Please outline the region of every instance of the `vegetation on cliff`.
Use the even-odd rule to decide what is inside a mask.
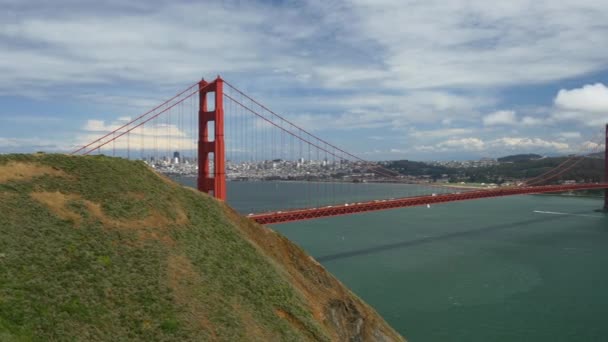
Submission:
[[[351,293],[319,264],[284,237],[241,216],[225,205],[208,196],[183,187],[152,171],[144,163],[100,156],[79,157],[39,154],[35,155],[0,155],[0,341],[95,340],[197,341],[206,340],[230,341],[249,340],[403,340],[372,309]]]
[[[503,157],[497,158],[498,163],[509,163],[524,162],[541,159],[543,158],[543,156],[536,154],[519,154],[515,155],[511,155]]]
[[[387,167],[403,174],[412,176],[429,175],[432,179],[436,179],[447,176],[451,182],[486,183],[492,183],[501,184],[508,181],[529,179],[542,175],[567,161],[569,157],[556,157],[536,158],[535,154],[510,156],[498,159],[499,163],[491,166],[458,168],[425,164],[423,162],[401,161],[388,162]],[[549,181],[553,183],[568,180],[587,182],[598,182],[603,181],[604,169],[604,160],[595,157],[573,159],[564,164],[567,171]]]
[[[516,180],[533,178],[540,176],[566,162],[568,157],[550,157],[541,159],[499,164],[494,166],[466,169],[460,176],[470,182],[502,183],[506,181],[516,179]],[[586,182],[599,182],[603,180],[604,169],[603,160],[592,158],[585,158],[571,161],[566,163],[566,172],[550,180],[550,183],[571,180]]]

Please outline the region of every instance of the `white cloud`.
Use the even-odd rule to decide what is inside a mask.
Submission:
[[[590,153],[593,153],[602,151],[606,148],[604,143],[599,143],[591,141],[586,141],[581,144],[581,150],[584,150]]]
[[[319,130],[336,129],[349,130],[353,129],[385,127],[400,130],[416,124],[425,123],[433,124],[439,121],[447,122],[462,121],[468,121],[473,122],[478,115],[477,107],[490,106],[496,102],[495,97],[468,96],[458,95],[442,91],[412,91],[397,95],[392,95],[372,93],[307,97],[289,98],[272,98],[268,100],[274,107],[285,110],[300,113],[288,115],[294,122],[307,129]],[[336,125],[327,125],[327,121],[336,122]],[[318,110],[321,103],[323,110]]]
[[[141,121],[136,121],[135,124],[129,124],[130,119],[128,117],[124,117],[107,124],[102,120],[88,120],[82,129],[85,131],[102,134],[109,133],[115,130],[117,135],[125,132],[131,129],[131,133],[140,135],[153,136],[184,137],[188,137],[187,131],[191,131],[189,127],[179,127],[171,121],[171,123],[167,122],[163,122],[165,118],[155,119],[150,121],[138,127],[133,127],[137,124],[141,123]]]
[[[577,88],[569,90],[565,89],[560,90],[554,100],[555,108],[552,117],[557,120],[564,121],[575,121],[590,126],[599,126],[608,122],[608,88],[600,82],[592,85],[586,85],[581,88]]]
[[[580,132],[561,132],[557,135],[566,139],[575,139],[580,138],[582,137]]]
[[[100,153],[107,154],[112,154],[113,151],[130,149],[135,154],[139,153],[143,148],[148,154],[152,151],[184,151],[195,150],[198,144],[192,139],[186,137],[161,135],[162,136],[155,136],[152,134],[142,134],[136,130],[132,132],[114,140],[109,139],[104,139],[97,143],[83,150],[83,153],[89,150],[96,151],[98,145]],[[86,145],[100,138],[99,134],[86,133],[78,135],[75,145],[65,149],[71,151]]]
[[[57,11],[50,17],[43,2],[39,13],[26,5],[17,8],[18,16],[9,16],[0,27],[0,37],[27,42],[18,46],[1,42],[4,56],[0,62],[4,85],[9,89],[59,84],[114,83],[121,80],[171,85],[194,80],[203,74],[212,75],[223,72],[238,76],[252,84],[271,79],[292,85],[304,82],[329,88],[374,89],[423,89],[462,86],[468,88],[544,82],[580,75],[606,67],[606,31],[601,29],[608,10],[608,5],[597,1],[562,2],[522,0],[497,5],[481,0],[427,1],[418,3],[374,0],[340,1],[314,0],[303,4],[271,5],[260,2],[230,2],[208,1],[200,3],[174,1],[153,6],[130,6],[128,11],[109,4],[86,7],[71,3],[71,12]],[[202,18],[224,18],[220,21],[211,22]]]
[[[573,111],[598,112],[608,113],[608,87],[601,83],[597,83],[592,85],[586,85],[580,88],[570,90],[562,89],[559,91],[554,101],[555,105],[560,109]]]
[[[161,98],[204,76],[208,78],[220,73],[232,82],[307,129],[338,130],[390,128],[417,138],[447,138],[445,148],[452,144],[477,149],[492,146],[486,137],[468,132],[469,128],[421,129],[440,122],[447,127],[467,127],[512,125],[511,135],[526,134],[530,127],[565,121],[594,125],[607,121],[604,98],[606,86],[599,84],[558,92],[552,114],[529,113],[514,103],[505,104],[521,113],[519,118],[514,111],[496,111],[504,87],[546,83],[588,74],[607,68],[608,35],[604,20],[608,15],[608,2],[586,0],[576,1],[520,0],[496,3],[480,0],[431,0],[420,2],[393,0],[315,0],[282,4],[260,2],[207,1],[203,3],[174,1],[148,5],[112,1],[85,5],[72,1],[58,0],[51,3],[34,0],[11,2],[9,10],[0,12],[0,94],[52,97],[60,92],[66,100],[112,104],[134,115],[157,104]],[[81,123],[101,131],[119,125],[104,118],[105,122]],[[454,138],[474,135],[479,141]],[[547,142],[554,131],[541,138]]]
[[[468,151],[479,151],[485,148],[485,142],[478,138],[463,138],[461,139],[450,139],[440,143],[436,146],[442,149],[456,149]]]
[[[483,119],[483,123],[485,126],[506,125],[516,125],[517,121],[516,113],[514,111],[502,110],[501,111],[497,111],[487,115]]]
[[[92,6],[88,9],[70,5],[71,11],[57,11],[52,15],[41,15],[25,5],[17,20],[5,20],[0,27],[0,45],[3,51],[0,67],[3,76],[0,88],[23,89],[31,86],[48,88],[52,85],[119,84],[124,80],[152,84],[156,86],[181,84],[187,81],[195,82],[203,74],[214,76],[222,71],[239,72],[252,72],[262,70],[270,65],[287,68],[300,57],[290,54],[295,43],[308,38],[317,28],[306,23],[296,15],[297,8],[283,10],[259,3],[237,5],[218,2],[192,3],[172,2],[149,7],[144,10],[125,12],[106,4],[106,12]],[[209,21],[202,18],[224,18],[220,21]],[[13,45],[9,41],[20,41],[25,44]]]
[[[444,128],[446,129],[426,130],[416,130],[409,133],[410,136],[420,138],[433,138],[450,137],[454,136],[472,134],[474,129],[466,128]]]
[[[537,149],[559,151],[568,151],[570,148],[569,144],[562,142],[553,141],[545,140],[540,138],[518,137],[506,137],[492,140],[489,144],[494,148],[505,148],[511,150],[531,150]]]
[[[549,120],[547,119],[538,118],[529,116],[526,116],[522,118],[521,123],[525,126],[536,126],[549,123]]]
[[[85,131],[102,132],[108,132],[113,131],[119,128],[122,125],[110,125],[106,126],[104,121],[102,120],[87,120],[86,124],[84,128]]]
[[[519,119],[515,111],[509,110],[501,110],[489,114],[483,117],[482,121],[485,126],[522,126],[526,127],[543,125],[552,124],[551,120],[546,118],[531,116],[524,116],[523,118]]]
[[[434,145],[422,145],[416,148],[417,151],[438,152],[461,152],[465,151],[474,152],[483,152],[497,155],[506,151],[513,152],[533,152],[546,151],[563,153],[572,151],[572,148],[568,143],[561,141],[553,141],[540,138],[524,137],[504,137],[493,139],[482,139],[475,137],[465,137],[467,138],[450,139],[440,142]]]
[[[597,27],[603,23],[608,11],[608,4],[596,1],[559,2],[549,1],[511,1],[498,4],[482,0],[464,1],[450,1],[432,0],[416,3],[393,0],[388,1],[360,0],[348,5],[338,21],[351,32],[354,39],[361,43],[375,42],[377,54],[384,54],[383,70],[388,70],[387,84],[397,87],[423,87],[510,85],[515,84],[544,82],[574,76],[600,69],[606,65],[604,58],[607,48],[597,44],[606,41],[605,31]]]

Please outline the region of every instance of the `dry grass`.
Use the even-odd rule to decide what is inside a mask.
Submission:
[[[81,225],[84,219],[79,213],[70,208],[69,203],[76,201],[83,203],[91,217],[101,222],[106,229],[123,229],[136,230],[141,241],[152,240],[160,241],[171,246],[174,242],[168,233],[167,228],[170,224],[177,225],[184,225],[189,223],[187,215],[184,209],[175,204],[176,219],[173,220],[162,214],[157,211],[153,211],[143,219],[115,219],[110,217],[103,212],[102,206],[98,203],[83,199],[79,194],[66,194],[59,192],[34,192],[30,194],[33,199],[44,205],[53,213],[62,219],[72,221],[76,227]]]
[[[273,333],[273,331],[269,329],[264,329],[258,321],[254,318],[252,313],[250,309],[243,307],[238,304],[233,304],[232,306],[235,312],[237,312],[241,321],[248,341],[258,341],[262,342],[269,341],[280,341],[281,337]]]
[[[206,332],[209,336],[209,340],[214,341],[218,340],[217,336],[212,324],[207,317],[207,311],[203,306],[201,302],[192,300],[197,296],[196,292],[204,282],[199,273],[194,268],[191,262],[186,256],[180,255],[170,255],[168,259],[168,285],[173,291],[173,296],[178,304],[185,308],[185,321],[189,324],[192,329]]]
[[[14,180],[27,180],[44,175],[48,175],[60,177],[67,177],[67,174],[60,170],[47,166],[39,165],[35,163],[14,162],[10,162],[5,165],[0,165],[0,183],[5,183]]]
[[[2,201],[14,199],[17,196],[13,193],[5,192],[0,191],[0,200],[4,200]]]
[[[67,205],[69,201],[76,200],[80,199],[80,196],[72,194],[73,195],[68,195],[58,192],[35,192],[30,194],[33,199],[41,203],[62,219],[72,221],[76,226],[80,225],[83,219],[81,215],[69,209]]]
[[[276,315],[281,318],[284,319],[289,322],[292,327],[297,330],[298,330],[308,337],[311,341],[315,340],[315,336],[306,328],[304,324],[290,313],[284,310],[277,308],[275,311]]]

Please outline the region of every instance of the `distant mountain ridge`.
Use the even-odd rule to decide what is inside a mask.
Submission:
[[[501,163],[513,163],[529,161],[534,160],[542,159],[543,157],[542,155],[534,154],[517,154],[515,155],[511,155],[503,157],[497,158],[497,161]]]
[[[568,161],[565,172],[549,180],[552,183],[568,180],[587,182],[599,182],[604,180],[604,160],[596,154],[588,158],[577,158],[573,160],[566,156],[558,157],[544,157],[537,154],[518,155],[508,156],[498,159],[503,161],[491,166],[458,168],[445,166],[436,166],[421,162],[403,161],[393,161],[386,163],[387,167],[404,175],[416,177],[423,176],[428,176],[435,180],[447,176],[450,182],[494,183],[499,184],[516,180],[523,180],[533,178],[541,175]]]

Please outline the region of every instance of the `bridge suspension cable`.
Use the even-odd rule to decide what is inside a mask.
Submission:
[[[578,165],[585,159],[589,157],[588,154],[598,152],[601,150],[602,144],[601,140],[604,136],[605,132],[602,130],[591,139],[588,143],[594,144],[593,148],[590,152],[585,144],[580,146],[576,154],[572,155],[555,167],[545,172],[540,175],[527,180],[524,182],[527,186],[541,184],[545,182],[556,178],[564,174]]]
[[[193,88],[198,84],[196,82],[184,90],[159,105],[144,113],[132,120],[126,123],[120,127],[81,147],[71,152],[70,154],[77,154],[95,144],[105,139],[119,131],[127,127],[149,115],[153,113],[160,108],[166,105],[172,101],[178,98]],[[112,137],[111,141],[116,140],[116,137]]]
[[[551,180],[555,181],[581,163],[585,156],[574,155],[567,158],[555,167],[525,181],[523,185],[484,190],[455,188],[428,183],[415,183],[399,173],[378,163],[367,161],[320,137],[267,107],[251,96],[218,77],[212,82],[203,81],[193,84],[157,106],[131,120],[121,120],[99,128],[100,137],[91,139],[71,153],[84,155],[96,153],[142,160],[155,169],[221,199],[227,199],[243,212],[271,211],[265,216],[288,217],[277,212],[286,211],[305,211],[306,217],[320,213],[351,213],[393,207],[397,202],[404,206],[414,203],[442,203],[447,201],[498,196],[564,189],[563,187],[541,185]],[[274,196],[276,202],[267,207],[261,207],[254,196]],[[377,184],[374,188],[382,188],[380,193],[367,186],[366,181],[387,182],[386,186]],[[227,192],[246,194],[245,198],[231,197]],[[590,146],[596,151],[602,146],[601,142]],[[601,188],[602,184],[583,188]]]
[[[325,145],[334,149],[355,160],[368,164],[372,164],[376,168],[382,170],[384,175],[400,176],[400,174],[395,171],[365,160],[353,154],[348,152],[341,148],[336,146],[329,142],[321,138],[298,126],[294,123],[283,116],[278,114],[262,104],[242,91],[237,88],[230,83],[226,81],[224,83],[237,93],[243,96],[264,110],[268,112],[293,128],[318,141]]]

